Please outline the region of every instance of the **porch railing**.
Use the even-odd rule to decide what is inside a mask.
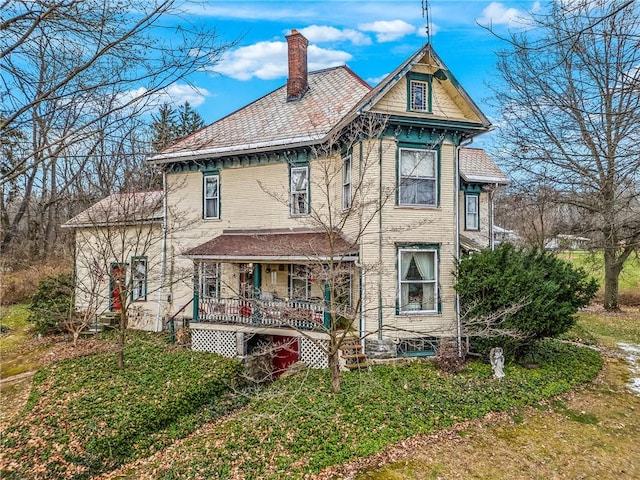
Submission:
[[[240,324],[249,326],[270,327],[288,327],[306,330],[325,330],[326,317],[323,305],[306,301],[294,301],[246,299],[233,298],[219,299],[208,297],[195,297],[194,302],[194,321],[233,324]]]

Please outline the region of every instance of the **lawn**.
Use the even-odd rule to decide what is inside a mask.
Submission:
[[[31,394],[21,415],[3,432],[0,456],[0,475],[3,479],[40,478],[88,478],[95,474],[111,470],[124,462],[146,456],[185,436],[204,423],[235,409],[244,402],[243,397],[231,395],[232,388],[239,382],[240,362],[205,353],[173,348],[166,345],[166,338],[147,334],[137,334],[126,345],[124,370],[117,370],[116,353],[104,353],[62,361],[41,369],[35,375]]]
[[[380,452],[392,445],[419,434],[434,433],[470,419],[478,419],[492,412],[509,412],[559,394],[593,379],[601,367],[601,358],[593,350],[553,341],[541,343],[538,358],[541,367],[531,370],[515,365],[506,367],[507,378],[500,381],[494,379],[489,365],[474,361],[458,374],[443,374],[429,361],[419,361],[403,366],[378,366],[369,371],[345,373],[340,394],[330,393],[328,371],[308,371],[296,377],[280,381],[256,395],[245,409],[225,421],[207,426],[158,455],[123,468],[107,478],[151,478],[156,479],[221,478],[301,478],[338,464]]]
[[[640,451],[637,446],[640,435],[640,397],[629,391],[630,366],[615,349],[605,356],[606,363],[603,370],[594,383],[513,414],[473,423],[450,432],[446,435],[415,437],[412,442],[397,444],[380,456],[367,459],[361,464],[374,466],[364,469],[356,463],[342,467],[344,472],[361,471],[358,480],[372,480],[452,478],[528,479],[535,478],[598,478],[604,480],[616,480],[624,478],[640,478]],[[594,311],[579,314],[578,323],[566,337],[586,338],[591,342],[614,347],[618,341],[640,343],[640,310],[627,308],[623,313],[613,314]]]
[[[640,302],[640,258],[632,256],[625,263],[619,278],[619,290],[622,304],[628,297],[633,303]],[[570,261],[575,265],[581,267],[598,281],[599,285],[603,286],[604,280],[604,261],[602,253],[578,251],[559,252],[560,256]]]

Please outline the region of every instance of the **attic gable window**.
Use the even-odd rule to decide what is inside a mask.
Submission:
[[[431,113],[432,107],[431,75],[411,72],[407,76],[407,110],[410,111]]]
[[[304,166],[302,167],[292,167],[290,170],[290,212],[292,216],[297,216],[309,214],[309,166]]]
[[[411,110],[418,111],[427,111],[427,101],[426,103],[428,87],[426,82],[416,81],[410,81],[411,89]]]

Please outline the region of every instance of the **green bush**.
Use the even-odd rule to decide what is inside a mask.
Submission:
[[[519,355],[525,351],[523,347],[534,340],[547,337],[554,337],[566,332],[575,324],[574,314],[589,303],[598,289],[597,282],[583,270],[549,252],[537,249],[523,250],[504,243],[493,251],[488,250],[463,258],[458,264],[456,288],[460,296],[461,305],[466,318],[481,318],[505,310],[522,301],[523,307],[500,320],[494,327],[519,330],[528,337],[524,340],[515,340],[500,336],[490,339],[480,337],[471,339],[473,348],[484,354],[493,346],[502,346],[509,353]]]
[[[36,292],[32,297],[31,305],[29,308],[30,313],[28,320],[35,324],[36,330],[40,333],[45,334],[59,331],[61,323],[67,319],[71,311],[74,286],[72,275],[65,273],[54,276],[46,277],[40,281]]]

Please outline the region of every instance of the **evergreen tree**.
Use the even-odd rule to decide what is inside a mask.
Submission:
[[[201,129],[205,124],[200,114],[191,107],[187,100],[183,105],[178,108],[177,134],[177,138],[181,138]]]
[[[152,116],[153,122],[151,126],[152,132],[152,146],[156,152],[160,151],[175,142],[178,137],[177,131],[176,112],[168,103],[164,103],[158,110],[158,114]]]

